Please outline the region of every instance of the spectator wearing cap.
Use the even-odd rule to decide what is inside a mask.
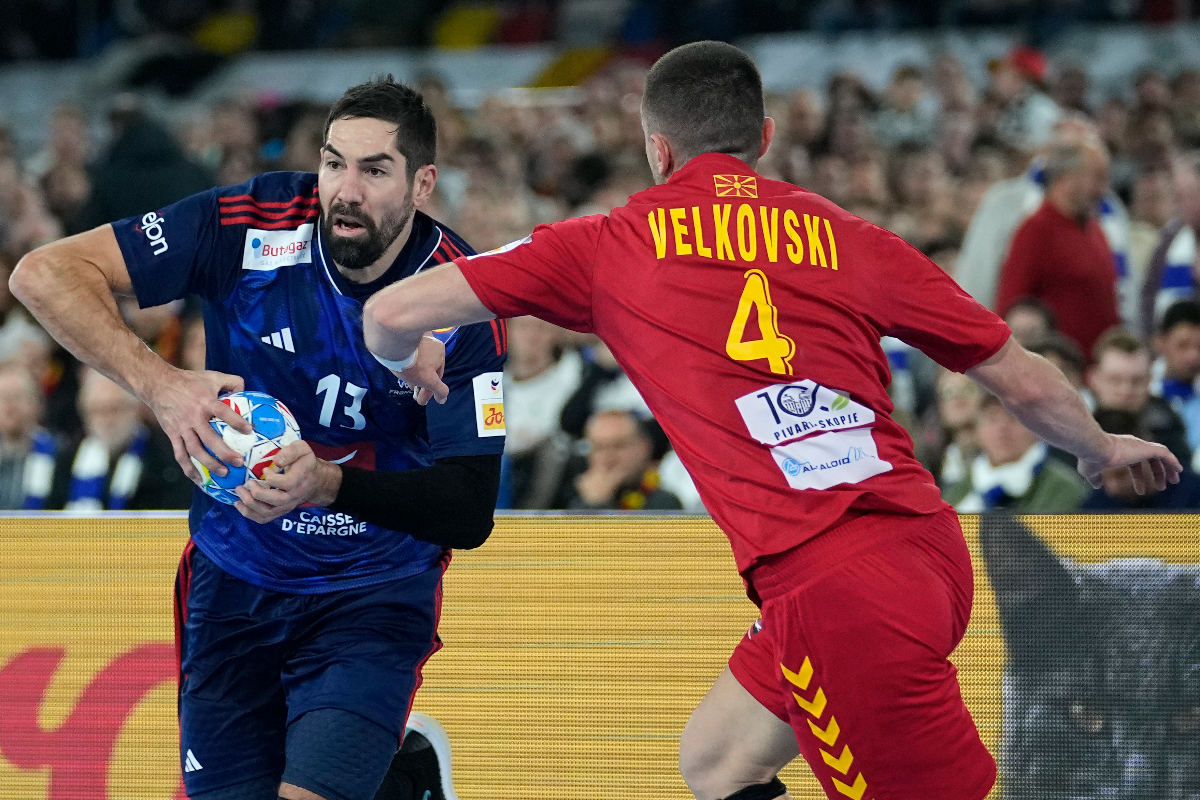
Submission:
[[[612,410],[597,412],[587,423],[585,438],[588,449],[588,467],[575,480],[575,492],[567,508],[578,510],[678,510],[683,508],[679,498],[661,487],[661,481],[652,459],[653,442],[646,427],[629,411]]]
[[[1200,302],[1193,300],[1183,300],[1170,307],[1164,315],[1158,335],[1154,338],[1154,347],[1159,356],[1154,369],[1162,374],[1152,384],[1153,395],[1167,401],[1183,420],[1187,431],[1187,441],[1193,452],[1193,469],[1200,465],[1200,416],[1200,323]]]
[[[1059,330],[1077,342],[1085,354],[1090,353],[1098,337],[1106,330],[1120,323],[1113,256],[1096,216],[1099,203],[1108,191],[1108,156],[1095,141],[1058,145],[1049,152],[1044,165],[1046,196],[1038,210],[1018,227],[1001,271],[995,306],[1004,314],[1019,299],[1031,296],[1044,302],[1057,317]]]
[[[1157,490],[1153,481],[1146,481],[1143,495],[1136,492],[1129,468],[1105,470],[1101,475],[1102,487],[1092,490],[1081,506],[1081,511],[1108,512],[1162,512],[1200,509],[1200,478],[1191,470],[1184,470],[1175,484],[1168,483],[1163,491]],[[1104,432],[1121,435],[1132,435],[1152,439],[1152,435],[1140,426],[1137,415],[1127,411],[1102,409],[1095,413],[1096,420]]]
[[[1147,432],[1149,440],[1163,444],[1184,464],[1190,463],[1192,455],[1187,441],[1186,429],[1183,421],[1167,401],[1151,394],[1151,355],[1149,347],[1140,338],[1124,329],[1114,328],[1103,335],[1096,343],[1092,365],[1086,376],[1087,385],[1092,395],[1094,408],[1127,411],[1136,415],[1141,429]]]
[[[990,65],[991,73],[991,92],[1001,105],[996,124],[997,132],[1005,141],[1019,149],[1031,152],[1049,143],[1055,124],[1062,115],[1062,111],[1052,98],[1043,90],[1049,66],[1045,55],[1038,50],[1028,47],[1016,47],[1005,58]]]
[[[1069,513],[1078,509],[1087,494],[1087,488],[1080,476],[1060,461],[1050,458],[1048,446],[1012,417],[996,397],[985,394],[976,426],[976,436],[982,452],[973,460],[965,477],[944,492],[944,499],[962,513],[983,513],[1002,510],[1014,513]]]

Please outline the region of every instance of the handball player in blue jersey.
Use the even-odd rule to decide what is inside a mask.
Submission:
[[[264,484],[239,488],[237,506],[222,505],[197,489],[176,586],[177,643],[180,654],[180,750],[185,786],[192,800],[371,800],[375,795],[426,800],[454,793],[430,758],[440,747],[413,747],[434,736],[413,736],[397,754],[424,662],[441,646],[437,634],[442,578],[452,548],[478,547],[491,532],[504,439],[500,377],[507,343],[503,321],[432,333],[419,346],[432,368],[417,396],[394,373],[411,365],[377,360],[363,345],[362,308],[372,293],[409,275],[472,252],[456,234],[420,211],[435,187],[436,125],[420,95],[388,78],[353,87],[334,105],[327,121],[319,174],[270,172],[239,186],[216,189],[43,247],[24,258],[10,280],[14,293],[73,354],[131,391],[154,411],[186,475],[199,482],[192,458],[219,475],[240,461],[208,424],[214,415],[247,433],[247,425],[216,398],[222,391],[255,390],[272,394],[290,407],[304,439],[282,450]],[[191,295],[202,297],[207,341],[207,371],[177,370],[141,343],[117,312],[116,296],[133,295],[144,308]]]

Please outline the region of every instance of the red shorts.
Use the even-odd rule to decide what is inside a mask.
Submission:
[[[961,694],[949,656],[965,632],[974,596],[970,557],[954,510],[948,508],[932,516],[904,517],[869,514],[828,533],[753,571],[750,583],[762,599],[762,618],[737,646],[728,665],[741,686],[795,730],[800,749],[830,798],[867,800],[977,800],[986,796],[996,780],[996,763],[983,745]]]

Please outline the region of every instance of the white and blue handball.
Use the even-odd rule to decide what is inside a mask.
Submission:
[[[210,496],[223,503],[231,505],[237,502],[236,487],[254,480],[261,480],[274,463],[274,458],[283,447],[300,439],[299,426],[289,409],[280,401],[265,393],[252,391],[223,394],[219,399],[254,427],[251,433],[241,433],[219,418],[213,417],[210,424],[230,449],[242,456],[244,466],[236,467],[226,464],[228,472],[224,477],[212,473],[193,457],[192,462],[202,477],[201,488]]]

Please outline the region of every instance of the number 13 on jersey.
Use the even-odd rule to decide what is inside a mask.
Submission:
[[[771,300],[768,278],[761,270],[752,269],[745,272],[746,283],[739,300],[733,322],[728,334],[726,345],[727,354],[734,360],[741,361],[767,360],[771,371],[776,374],[793,375],[791,360],[795,353],[795,342],[778,330],[778,310]],[[756,312],[759,338],[748,340],[744,338],[752,310]]]

